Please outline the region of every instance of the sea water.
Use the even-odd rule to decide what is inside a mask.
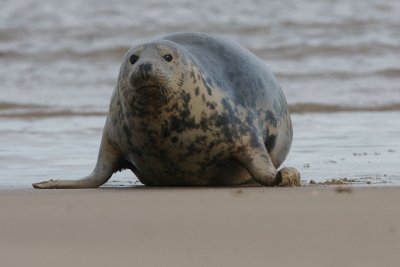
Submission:
[[[400,2],[393,0],[311,1],[299,0],[265,1],[258,0],[244,1],[185,1],[181,0],[163,1],[133,1],[129,0],[101,1],[3,0],[0,9],[0,188],[26,188],[33,182],[55,178],[79,178],[88,174],[94,166],[111,94],[115,87],[120,65],[125,53],[133,45],[168,33],[182,31],[199,31],[221,35],[245,46],[265,62],[281,83],[292,113],[294,128],[294,139],[291,151],[284,165],[298,168],[305,184],[312,180],[319,182],[334,178],[356,179],[358,183],[400,185]],[[125,171],[112,177],[108,186],[138,184],[132,173]]]

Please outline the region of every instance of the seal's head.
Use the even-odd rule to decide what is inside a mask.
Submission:
[[[183,51],[177,47],[175,43],[165,41],[154,42],[143,44],[133,48],[128,52],[122,65],[119,80],[119,87],[126,100],[131,103],[136,102],[136,104],[149,105],[149,104],[158,105],[163,105],[169,102],[173,99],[179,99],[184,95],[185,81],[185,77],[188,70],[188,65]]]

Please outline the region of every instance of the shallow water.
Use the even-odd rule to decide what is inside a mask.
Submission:
[[[291,152],[284,165],[297,167],[301,173],[303,182],[307,183],[311,180],[322,182],[328,179],[346,178],[356,179],[358,184],[400,185],[400,140],[398,136],[400,127],[399,112],[369,113],[362,112],[358,113],[328,113],[294,114],[292,117],[294,125],[295,136]],[[5,145],[0,149],[0,166],[2,171],[0,183],[1,188],[21,188],[30,187],[30,183],[48,179],[61,178],[75,179],[88,175],[95,163],[105,117],[101,116],[91,116],[85,117],[73,116],[33,119],[26,120],[4,119],[0,125],[0,143]],[[129,170],[115,174],[106,186],[126,186],[137,184],[137,180]]]
[[[295,137],[291,153],[284,165],[299,168],[305,181],[349,177],[381,184],[399,184],[400,87],[400,2],[395,0],[313,1],[296,0],[231,2],[227,0],[219,1],[187,1],[175,0],[166,2],[125,0],[104,2],[74,0],[68,1],[22,1],[4,0],[0,13],[0,187],[24,187],[35,181],[53,178],[74,178],[86,175],[94,164],[111,93],[116,82],[120,64],[124,54],[134,44],[166,33],[178,31],[203,31],[222,35],[242,44],[264,60],[280,81],[293,113]],[[127,171],[118,174],[110,184],[126,185],[136,182]]]

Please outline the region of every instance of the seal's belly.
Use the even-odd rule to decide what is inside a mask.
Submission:
[[[137,138],[135,143],[142,148],[144,146],[138,141],[143,140],[143,144],[147,144],[140,154],[136,153],[129,153],[128,160],[135,164],[137,171],[136,175],[141,182],[147,185],[159,186],[164,185],[176,186],[185,185],[189,186],[204,185],[222,185],[243,184],[250,179],[250,175],[232,156],[235,146],[224,142],[224,140],[213,139],[208,142],[206,136],[202,135],[197,135],[190,132],[182,133],[179,137],[165,138],[159,138],[151,142],[145,138]]]
[[[197,186],[234,185],[245,184],[251,181],[251,175],[244,169],[242,165],[232,158],[220,159],[215,159],[214,161],[202,162],[206,164],[196,164],[185,162],[178,162],[171,159],[163,160],[149,157],[147,164],[138,164],[136,176],[143,184],[151,186]]]

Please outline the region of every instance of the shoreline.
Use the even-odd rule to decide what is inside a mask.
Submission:
[[[38,191],[73,191],[86,190],[90,191],[95,190],[120,190],[124,191],[133,190],[199,190],[216,190],[233,189],[231,190],[253,188],[278,189],[293,188],[304,189],[330,189],[335,190],[338,188],[348,188],[357,190],[358,188],[367,189],[392,188],[400,188],[399,183],[392,183],[385,181],[377,181],[371,182],[372,178],[370,177],[354,178],[334,178],[314,180],[301,180],[300,186],[282,187],[277,186],[271,187],[260,185],[248,185],[226,186],[169,186],[162,187],[152,186],[147,186],[140,183],[136,178],[125,178],[120,180],[111,178],[108,182],[97,188],[87,189],[36,189],[30,184],[0,185],[0,193],[8,192],[9,193],[30,193]]]
[[[323,113],[293,114],[292,118],[294,135],[292,146],[288,156],[283,166],[297,168],[301,174],[302,180],[309,181],[323,182],[327,180],[344,178],[359,180],[364,183],[388,185],[400,185],[400,170],[397,166],[400,153],[400,143],[396,129],[400,128],[399,112],[370,113],[358,112],[348,113]],[[96,161],[105,118],[97,116],[90,117],[71,117],[63,118],[55,117],[37,120],[26,120],[14,119],[4,120],[5,124],[0,124],[0,141],[3,145],[0,155],[0,167],[2,174],[0,181],[0,187],[30,187],[30,183],[53,179],[77,179],[90,173]],[[137,181],[131,172],[125,171],[113,175],[109,183],[113,186],[121,185],[128,186],[133,185]]]

